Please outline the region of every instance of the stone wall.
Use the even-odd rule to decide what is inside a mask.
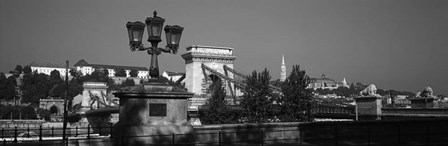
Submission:
[[[382,108],[382,114],[386,116],[387,115],[399,115],[416,116],[427,116],[444,117],[448,117],[448,109],[446,108],[405,108]]]
[[[217,144],[221,140],[222,143],[234,143],[238,141],[245,143],[260,143],[262,140],[265,143],[283,141],[295,142],[299,141],[300,136],[299,127],[300,122],[293,122],[289,123],[274,123],[252,124],[229,124],[213,125],[193,126],[196,137],[196,143],[212,143]],[[219,139],[219,134],[221,137]]]
[[[25,128],[29,127],[32,128],[37,128],[41,126],[45,121],[43,120],[0,120],[0,127],[3,128],[7,129],[8,128],[13,128],[17,126],[17,128]]]

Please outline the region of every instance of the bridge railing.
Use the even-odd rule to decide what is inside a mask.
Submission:
[[[22,128],[2,129],[2,137],[1,142],[5,145],[13,143],[21,143],[26,145],[27,142],[37,142],[34,144],[47,145],[60,145],[61,142],[78,144],[81,143],[92,144],[99,143],[104,144],[127,145],[126,141],[137,139],[151,139],[159,145],[179,145],[183,144],[194,145],[332,145],[336,146],[341,145],[431,145],[448,145],[448,132],[447,119],[434,119],[430,120],[408,120],[386,121],[362,121],[340,122],[293,123],[290,127],[273,128],[275,124],[283,124],[281,123],[273,123],[263,127],[259,125],[245,126],[249,129],[242,130],[243,127],[236,126],[233,130],[223,126],[218,129],[210,129],[202,130],[195,128],[195,132],[187,134],[177,134],[175,133],[167,134],[132,136],[111,136],[107,135],[102,137],[100,133],[95,133],[88,129],[105,129],[113,131],[113,127],[102,127],[78,128],[78,133],[69,133],[70,139],[63,141],[59,132],[62,128],[38,128],[41,132],[48,131],[53,131],[53,133],[40,134],[36,137],[35,135],[19,135],[25,132],[31,133],[34,129]],[[13,136],[5,134],[13,132]],[[53,141],[55,143],[44,143]],[[218,124],[213,127],[219,127]]]
[[[355,107],[353,106],[340,106],[336,105],[320,104],[315,104],[317,105],[313,108],[312,112],[316,114],[332,114],[349,115],[354,115],[355,113]]]
[[[62,127],[43,127],[41,126],[37,128],[32,128],[26,127],[28,128],[20,127],[22,128],[17,127],[11,128],[1,128],[1,132],[0,137],[2,141],[6,141],[15,143],[18,141],[32,141],[53,140],[62,139],[63,129]],[[113,126],[111,123],[110,126],[101,126],[93,127],[89,125],[88,127],[79,127],[77,126],[73,127],[69,127],[66,129],[67,137],[81,137],[90,138],[94,136],[103,136],[110,135],[113,130]]]

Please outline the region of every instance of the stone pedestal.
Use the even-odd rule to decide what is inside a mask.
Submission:
[[[382,97],[370,96],[361,96],[356,98],[355,97],[356,106],[358,114],[358,115],[363,116],[377,116],[377,117],[381,115],[382,101],[381,103]]]
[[[434,98],[430,97],[426,97],[428,98],[421,97],[423,98],[412,98],[410,99],[411,103],[411,108],[433,108],[434,106]]]
[[[124,91],[113,93],[116,97],[120,98],[119,113],[119,121],[115,127],[114,134],[117,144],[132,145],[144,145],[156,143],[159,144],[168,144],[172,142],[172,133],[176,134],[175,141],[185,140],[186,135],[178,135],[192,133],[193,129],[187,120],[187,113],[188,103],[187,99],[192,97],[193,93],[183,92],[178,92],[174,91],[173,87],[155,80],[147,84],[140,86],[136,86],[129,88]]]

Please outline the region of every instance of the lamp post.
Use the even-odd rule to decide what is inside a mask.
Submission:
[[[139,22],[128,22],[126,25],[129,37],[129,43],[131,51],[146,51],[151,57],[149,72],[150,79],[149,83],[138,86],[143,88],[125,88],[113,94],[120,99],[119,112],[119,120],[116,133],[114,137],[124,145],[147,145],[161,143],[152,137],[148,137],[148,135],[166,135],[175,133],[178,134],[187,134],[193,131],[192,125],[188,125],[187,117],[188,103],[188,98],[191,98],[194,94],[182,91],[176,91],[174,87],[165,82],[159,80],[159,76],[158,57],[162,52],[175,54],[179,47],[179,43],[183,28],[177,25],[172,26],[168,25],[164,27],[164,23],[165,19],[157,16],[157,12],[154,10],[154,16],[146,19],[145,23]],[[143,47],[142,40],[146,26],[148,37],[148,41],[152,45],[149,47]],[[158,44],[162,41],[161,36],[162,31],[165,31],[167,46],[159,49]],[[124,139],[123,137],[133,137]]]
[[[158,16],[156,11],[154,11],[154,17],[148,17],[145,22],[146,24],[148,35],[148,40],[151,44],[151,47],[143,47],[142,40],[145,27],[145,24],[139,21],[133,22],[128,22],[126,25],[128,31],[129,39],[129,43],[131,51],[147,51],[148,54],[151,55],[151,59],[149,71],[149,74],[152,79],[158,79],[159,76],[158,57],[162,52],[176,54],[178,48],[183,28],[177,25],[171,26],[167,24],[163,30],[165,31],[167,45],[166,48],[159,48],[157,43],[161,42],[161,34],[163,26],[165,19]]]
[[[66,139],[67,120],[68,112],[67,102],[68,90],[68,74],[69,62],[70,61],[66,60],[66,64],[65,79],[65,89],[64,96],[65,94],[64,101],[64,105],[63,105],[64,107],[63,120],[64,118],[63,123],[63,135],[62,137],[63,141],[68,140],[68,138]]]

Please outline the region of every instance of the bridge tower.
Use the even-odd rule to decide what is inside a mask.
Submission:
[[[103,102],[103,103],[107,101],[103,95],[106,95],[107,93],[107,89],[108,87],[105,82],[84,82],[83,85],[84,91],[83,89],[82,96],[83,96],[81,104],[81,113],[83,113],[89,110],[101,108],[101,107],[100,103]],[[97,99],[94,98],[96,97]]]
[[[182,56],[185,61],[186,66],[186,70],[185,87],[189,90],[187,91],[196,94],[194,95],[199,95],[206,94],[209,86],[214,82],[220,82],[225,88],[228,95],[233,91],[229,90],[233,87],[233,83],[227,82],[215,75],[209,73],[203,69],[202,64],[222,74],[225,74],[231,78],[233,78],[233,74],[224,71],[224,64],[232,69],[234,65],[234,61],[237,57],[233,55],[233,48],[226,47],[206,46],[198,45],[194,45],[186,48],[187,52],[184,54]]]

